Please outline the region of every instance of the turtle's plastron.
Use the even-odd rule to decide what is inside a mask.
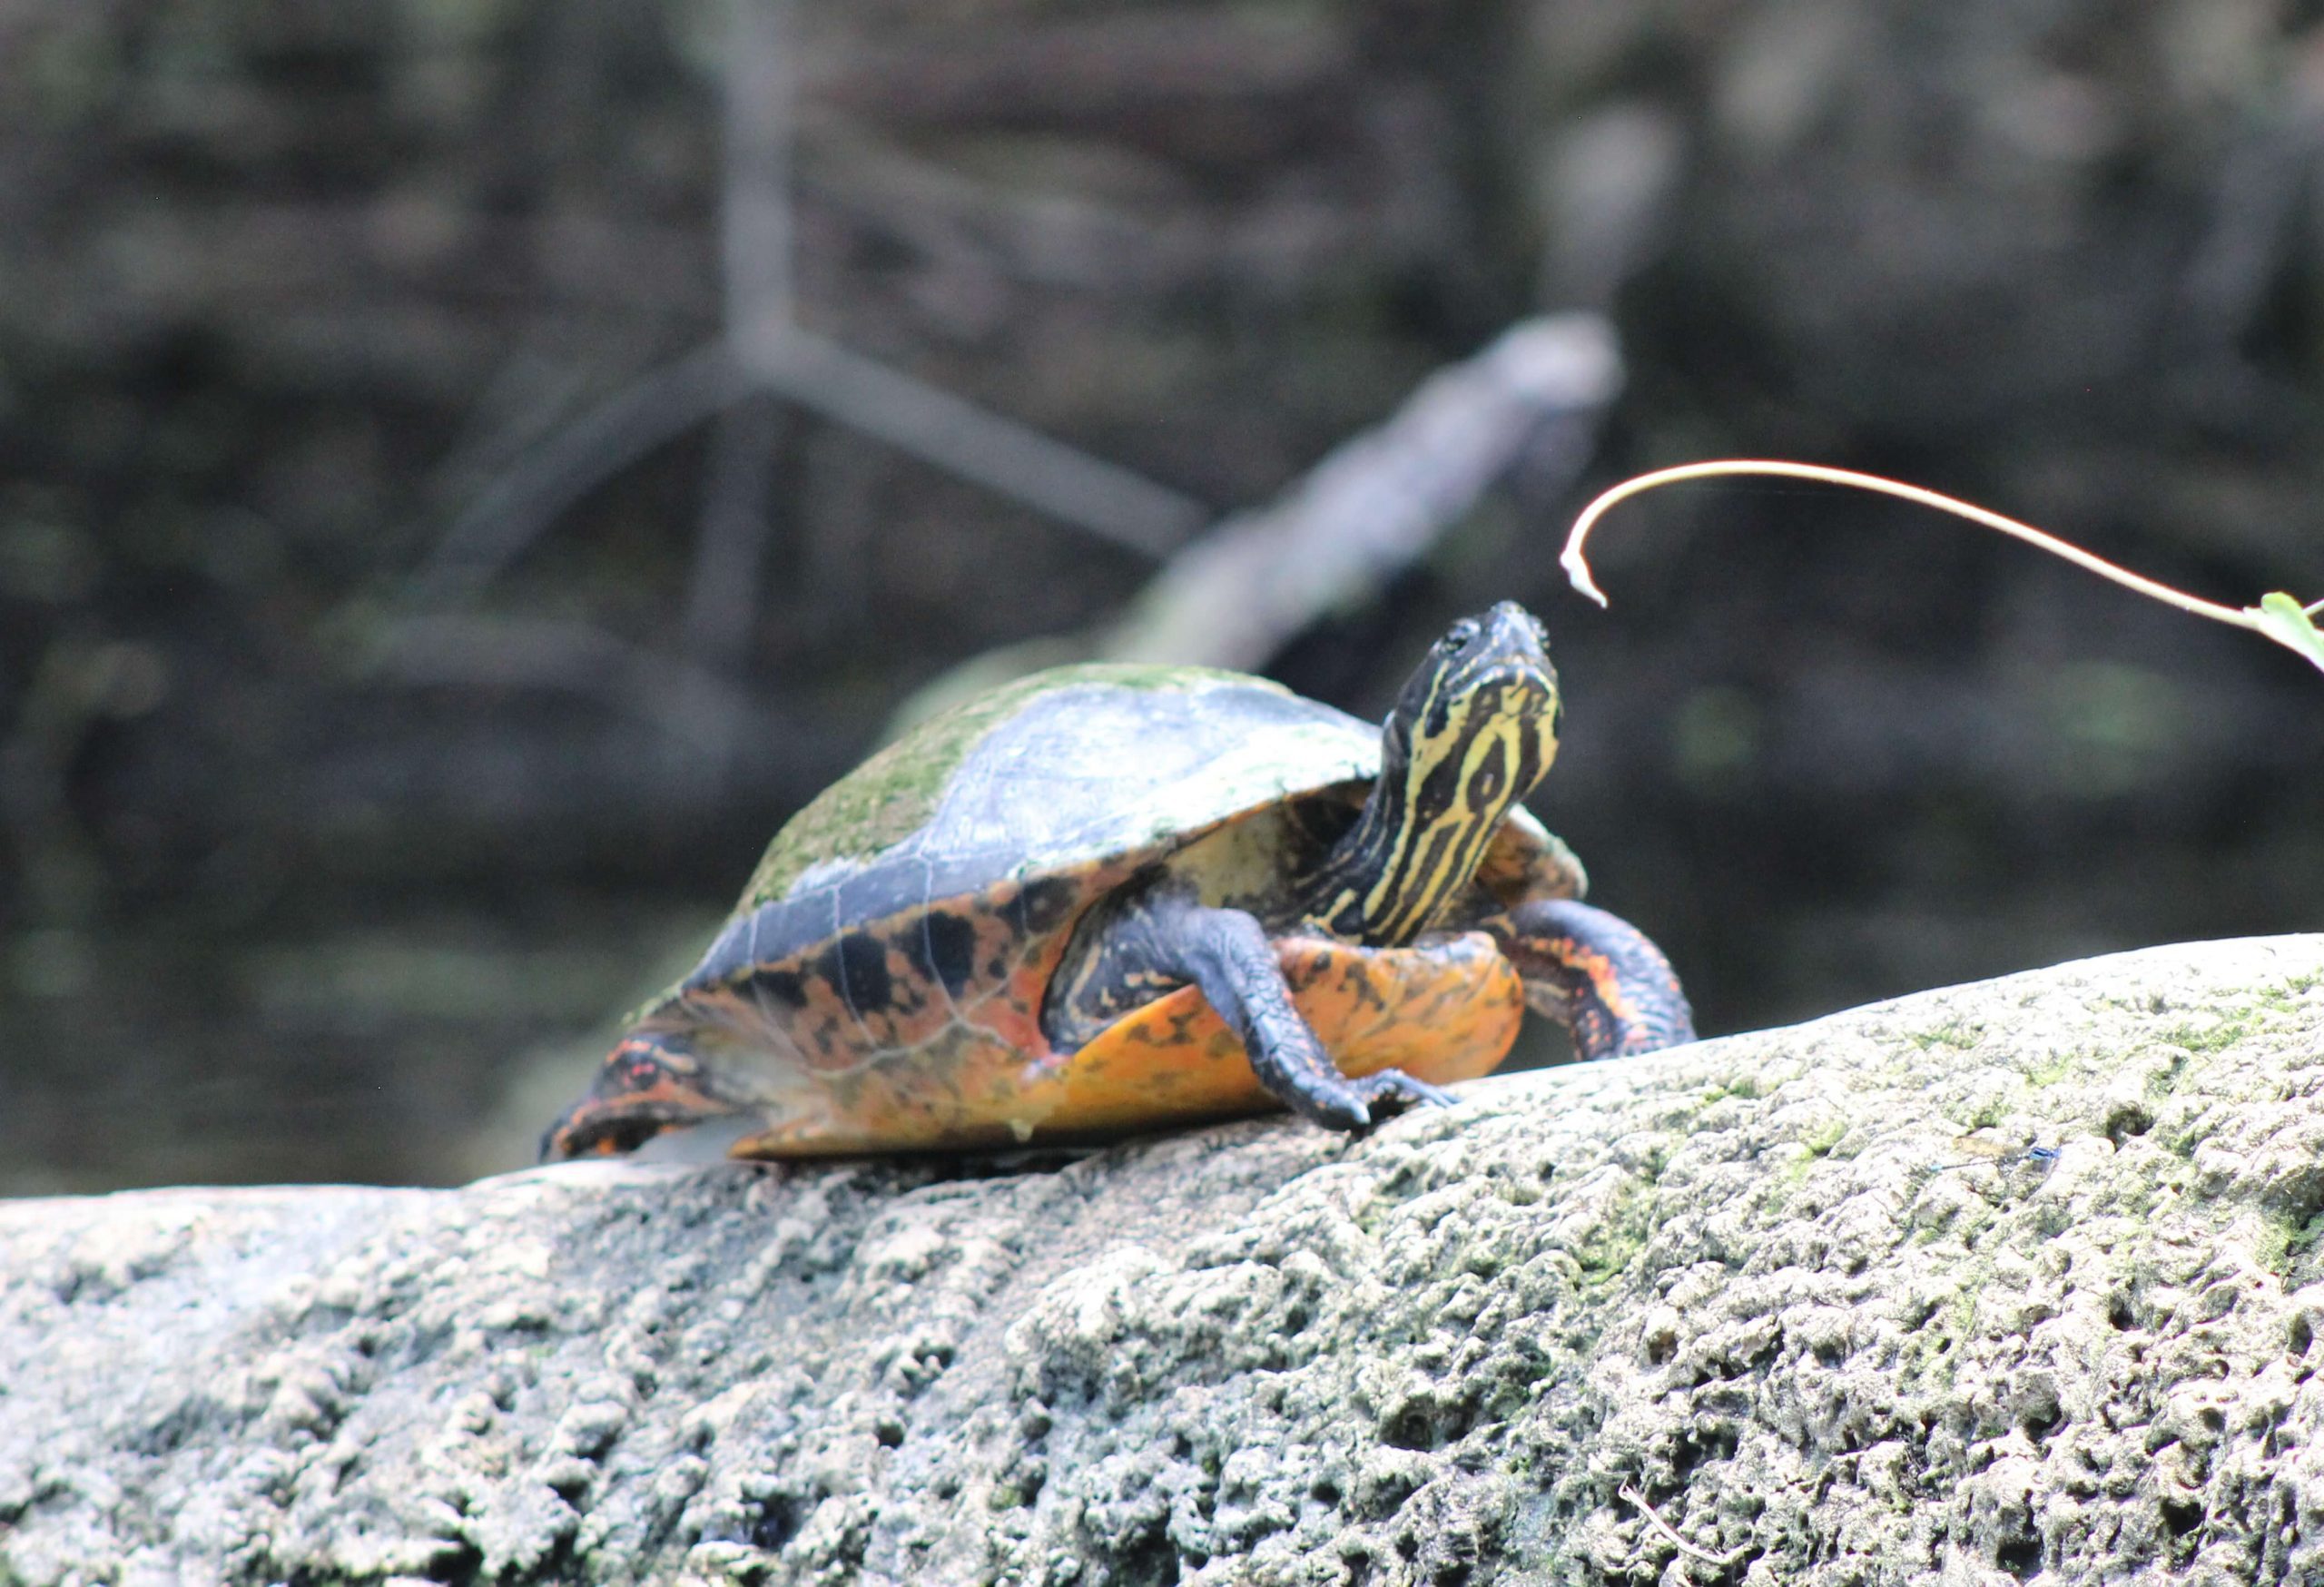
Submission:
[[[803,1089],[796,1111],[734,1145],[737,1156],[786,1157],[1018,1145],[1029,1138],[1067,1144],[1266,1111],[1279,1105],[1256,1079],[1242,1043],[1194,987],[1184,986],[1129,1013],[1072,1055],[1036,1052],[970,1036],[859,1072],[842,1094]],[[1489,936],[1472,932],[1400,949],[1369,949],[1314,938],[1285,938],[1275,946],[1297,1009],[1352,1078],[1395,1067],[1431,1084],[1449,1084],[1491,1072],[1513,1045],[1525,1010],[1523,983]]]

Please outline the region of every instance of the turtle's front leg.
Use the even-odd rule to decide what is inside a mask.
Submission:
[[[1344,1075],[1295,1005],[1273,944],[1254,915],[1241,910],[1207,907],[1158,886],[1107,910],[1105,916],[1088,921],[1052,987],[1043,1015],[1044,1032],[1059,1053],[1071,1053],[1120,1017],[1177,987],[1192,983],[1242,1042],[1259,1083],[1290,1109],[1316,1123],[1344,1130],[1362,1129],[1372,1121],[1374,1104],[1450,1103],[1450,1094],[1395,1070],[1384,1070],[1354,1080]]]
[[[1696,1040],[1690,1008],[1667,957],[1643,932],[1614,914],[1570,900],[1529,900],[1480,922],[1499,942],[1523,979],[1528,1005],[1568,1027],[1579,1057],[1586,1060],[1648,1051]]]

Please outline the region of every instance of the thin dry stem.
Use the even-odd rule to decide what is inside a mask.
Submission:
[[[1560,560],[1574,586],[1603,607],[1608,599],[1592,578],[1581,548],[1590,530],[1607,510],[1628,498],[1665,484],[1710,478],[1744,476],[1791,478],[1861,488],[1947,512],[2040,547],[2112,581],[2185,611],[2250,629],[2256,626],[2242,610],[2203,600],[2134,573],[2024,523],[1939,493],[1876,476],[1837,468],[1779,460],[1720,458],[1660,469],[1623,481],[1594,498],[1576,519]]]
[[[1625,1484],[1619,1491],[1620,1496],[1634,1505],[1662,1536],[1685,1555],[1716,1566],[1727,1567],[1739,1560],[1745,1551],[1739,1548],[1722,1553],[1713,1553],[1691,1543],[1667,1523],[1660,1516],[1635,1487]]]

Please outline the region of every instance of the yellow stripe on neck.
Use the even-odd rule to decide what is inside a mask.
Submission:
[[[1429,779],[1425,772],[1407,777],[1407,804],[1376,881],[1361,901],[1366,941],[1391,945],[1407,942],[1428,928],[1448,902],[1468,886],[1486,845],[1507,812],[1526,789],[1516,786],[1525,762],[1523,721],[1497,713],[1478,724],[1451,724],[1443,737],[1458,749],[1460,774],[1453,780],[1452,803],[1445,810],[1424,821],[1412,805]],[[1554,741],[1544,734],[1542,764],[1554,750]],[[1464,700],[1454,710],[1464,716],[1470,707]]]

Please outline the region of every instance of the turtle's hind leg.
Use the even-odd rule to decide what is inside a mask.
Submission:
[[[1523,979],[1528,1005],[1568,1027],[1579,1058],[1589,1060],[1648,1051],[1696,1040],[1690,1008],[1668,959],[1644,933],[1612,913],[1570,900],[1527,900],[1479,923],[1497,940]]]
[[[586,1155],[627,1154],[665,1131],[742,1111],[740,1103],[723,1095],[698,1059],[676,1039],[636,1031],[621,1040],[601,1066],[589,1091],[547,1129],[540,1144],[541,1161],[559,1161]]]
[[[1259,1084],[1289,1109],[1314,1122],[1343,1130],[1361,1129],[1372,1122],[1374,1104],[1448,1103],[1448,1094],[1396,1070],[1384,1070],[1354,1081],[1344,1076],[1295,1005],[1274,945],[1255,916],[1236,909],[1206,907],[1167,886],[1155,886],[1112,904],[1085,922],[1053,984],[1043,1011],[1043,1031],[1057,1052],[1069,1055],[1127,1013],[1182,985],[1194,984],[1242,1043]]]

